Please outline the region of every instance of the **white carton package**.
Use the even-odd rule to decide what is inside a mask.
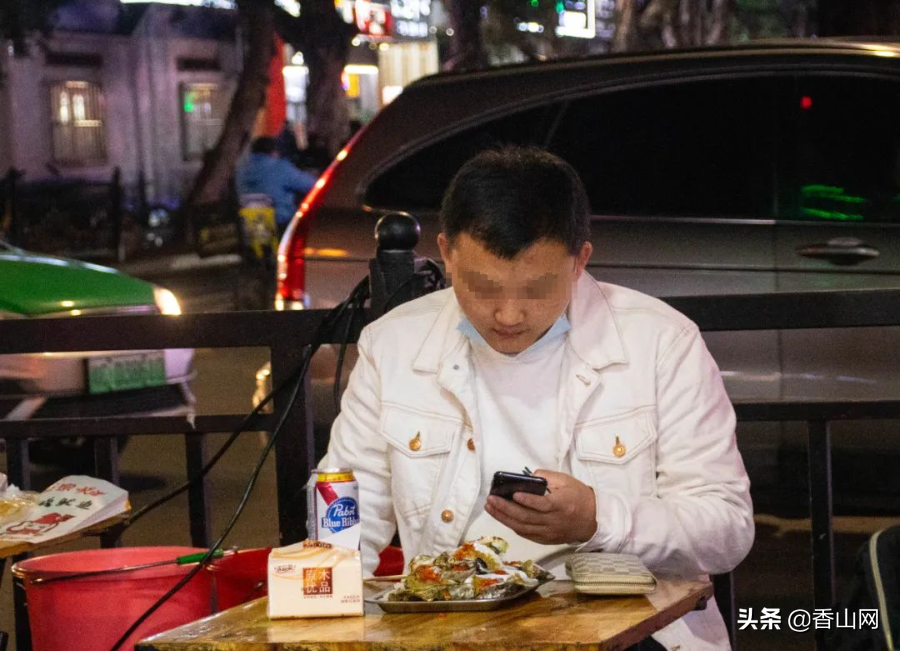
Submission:
[[[290,618],[352,616],[362,616],[364,611],[361,557],[359,550],[342,547],[328,542],[307,540],[287,547],[272,549],[268,562],[268,614],[270,618]]]

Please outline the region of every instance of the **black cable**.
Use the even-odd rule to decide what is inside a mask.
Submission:
[[[333,399],[335,415],[340,413],[341,382],[342,370],[349,339],[349,334],[357,314],[363,315],[362,309],[365,301],[368,297],[369,291],[361,292],[360,293],[351,312],[341,343],[338,354],[336,363],[335,380],[333,386]]]
[[[419,278],[426,278],[425,294],[446,287],[446,281],[442,270],[433,260],[426,258],[422,269],[415,272],[396,288],[386,301],[384,306],[387,310],[400,291]],[[351,316],[346,329],[337,358],[335,376],[332,395],[334,410],[336,415],[340,413],[341,380],[342,370],[352,323],[355,311]],[[357,307],[361,314],[363,299]]]
[[[307,347],[296,375],[297,379],[285,408],[266,446],[260,456],[248,482],[241,500],[228,523],[219,537],[200,561],[174,586],[137,619],[112,647],[110,651],[117,651],[121,646],[150,616],[208,565],[216,551],[221,546],[241,515],[257,482],[263,466],[281,431],[290,411],[290,407],[297,398],[312,357],[321,345],[325,334],[350,305],[354,305],[367,285],[367,279],[363,279],[355,288],[348,299],[334,308],[322,321],[313,338],[312,344]],[[275,393],[274,389],[267,397],[268,400]]]
[[[323,342],[325,333],[340,321],[347,309],[353,308],[348,319],[337,361],[335,400],[339,398],[340,375],[351,329],[357,314],[362,314],[362,308],[367,297],[368,279],[363,279],[353,290],[347,300],[332,309],[319,325],[312,342],[306,349],[300,365],[296,371],[277,387],[273,388],[261,402],[247,415],[225,443],[196,476],[168,494],[139,510],[131,519],[130,524],[162,504],[172,499],[203,478],[221,458],[274,395],[292,380],[296,379],[291,395],[267,444],[260,456],[248,482],[240,502],[222,533],[199,562],[174,586],[137,619],[112,647],[111,651],[117,651],[129,636],[168,600],[190,581],[211,562],[216,551],[223,543],[237,522],[248,502],[265,462],[275,443],[286,421],[291,406],[298,396],[313,356]],[[415,278],[431,277],[435,289],[444,287],[445,283],[442,271],[432,260],[426,260],[427,271],[418,271],[394,291],[386,304],[390,303],[396,296],[398,292]]]
[[[247,430],[262,410],[273,398],[275,394],[279,392],[291,382],[295,380],[302,369],[302,365],[297,370],[282,381],[278,386],[274,387],[244,419],[232,433],[229,438],[201,469],[199,473],[170,492],[138,510],[129,519],[126,528],[130,526],[155,509],[173,499],[201,481],[211,470],[237,440],[241,434]],[[358,293],[368,288],[367,279],[363,279],[354,289],[348,299],[334,308],[323,320],[320,328],[330,321],[337,323],[351,304],[351,299]]]
[[[385,311],[389,310],[392,302],[396,299],[399,292],[415,280],[422,278],[430,279],[433,285],[432,289],[426,288],[424,293],[429,293],[434,290],[446,288],[446,283],[445,278],[441,269],[434,261],[426,258],[424,264],[423,268],[415,272],[396,288],[388,298],[385,303]]]
[[[126,526],[131,526],[143,517],[160,506],[168,502],[184,492],[204,478],[237,440],[241,434],[245,432],[264,407],[272,400],[273,396],[290,382],[295,380],[300,368],[270,391],[270,392],[250,413],[232,433],[228,439],[201,469],[199,473],[165,495],[142,507],[131,516]]]
[[[275,442],[289,411],[285,409],[279,422],[257,462],[246,487],[240,503],[220,536],[203,557],[186,575],[148,609],[127,629],[113,646],[110,651],[117,651],[126,640],[157,610],[169,599],[201,572],[212,559],[216,549],[220,547],[236,523],[247,503],[258,478],[265,461]],[[291,404],[296,397],[303,382],[302,374],[294,386],[291,397]],[[312,352],[304,358],[303,369],[307,368]]]

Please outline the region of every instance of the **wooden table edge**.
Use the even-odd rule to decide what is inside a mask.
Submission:
[[[528,651],[539,651],[544,648],[550,651],[609,651],[626,648],[638,643],[692,611],[702,609],[714,594],[713,584],[708,581],[687,581],[698,587],[662,611],[604,641],[595,643],[572,643],[560,642],[532,643],[527,647]],[[152,640],[157,635],[164,635],[168,632],[162,632],[139,641],[135,646],[135,651],[222,651],[227,648],[243,651],[270,651],[274,649],[292,648],[293,642],[280,643],[264,642],[209,642],[195,641],[173,642]],[[383,643],[373,643],[366,647],[376,651]],[[409,651],[425,651],[417,647],[411,647]],[[653,594],[643,596],[649,599]]]
[[[714,585],[710,582],[704,582],[700,590],[687,595],[664,611],[659,611],[655,615],[624,631],[613,640],[608,640],[600,645],[572,645],[564,647],[565,651],[603,651],[608,648],[611,643],[615,642],[613,649],[626,648],[639,643],[692,611],[705,609],[714,592]],[[653,595],[647,595],[648,599]]]

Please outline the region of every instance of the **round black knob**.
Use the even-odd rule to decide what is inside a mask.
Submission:
[[[411,215],[404,213],[391,213],[381,217],[375,227],[375,238],[378,244],[378,250],[413,250],[418,243],[421,231],[418,221]]]

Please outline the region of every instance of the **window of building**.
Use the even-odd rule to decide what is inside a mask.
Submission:
[[[214,146],[220,134],[227,109],[227,105],[220,86],[214,83],[190,83],[182,85],[181,95],[183,160],[198,160],[203,158],[204,154]]]
[[[51,84],[50,91],[51,101],[52,157],[54,162],[72,165],[80,165],[105,162],[107,155],[102,90],[98,84],[84,81],[66,81]]]

